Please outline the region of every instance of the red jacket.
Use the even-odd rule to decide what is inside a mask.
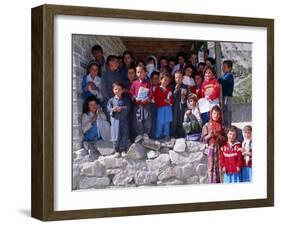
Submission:
[[[224,142],[226,143],[220,148],[220,164],[221,168],[225,167],[226,171],[226,173],[236,173],[240,171],[237,171],[237,167],[241,168],[243,164],[242,160],[242,156],[241,149],[242,151],[241,144],[238,142],[234,143],[231,147],[228,142]]]
[[[204,80],[201,87],[202,95],[204,97],[208,96],[205,94],[210,93],[212,94],[208,97],[212,100],[214,100],[220,97],[220,84],[219,84],[217,79],[213,79],[208,81]]]
[[[154,97],[155,103],[157,107],[158,108],[164,106],[172,105],[174,101],[171,89],[168,86],[164,91],[164,88],[159,86],[158,86],[154,92]],[[166,103],[165,100],[165,99],[169,99],[171,102],[171,104]]]
[[[194,87],[190,87],[190,92],[196,95],[198,99],[202,98],[203,96],[201,86],[200,88],[196,88],[196,86],[192,86]]]

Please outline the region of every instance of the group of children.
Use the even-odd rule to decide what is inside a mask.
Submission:
[[[85,141],[94,141],[101,139],[112,141],[116,157],[125,156],[130,143],[137,137],[160,139],[164,139],[184,137],[188,140],[204,142],[207,146],[208,164],[208,178],[210,183],[251,181],[252,175],[251,169],[252,149],[251,137],[252,129],[249,125],[243,128],[244,140],[242,144],[237,141],[237,128],[231,125],[232,98],[234,83],[232,71],[232,61],[227,60],[223,62],[222,70],[224,74],[218,79],[215,74],[214,60],[206,54],[204,62],[197,63],[197,55],[193,53],[188,59],[185,53],[180,52],[175,59],[169,59],[165,57],[161,57],[158,64],[156,57],[148,55],[146,62],[142,61],[135,62],[135,58],[131,52],[125,51],[122,57],[111,55],[104,59],[102,47],[97,45],[92,48],[94,60],[89,63],[88,72],[83,78],[82,84],[84,104],[84,113],[82,117],[82,128]],[[220,98],[222,86],[222,98]]]

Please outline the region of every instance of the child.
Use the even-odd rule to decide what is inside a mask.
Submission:
[[[173,108],[173,118],[172,129],[172,133],[176,138],[181,137],[184,135],[184,131],[182,125],[186,108],[186,100],[189,92],[187,86],[183,84],[183,76],[182,72],[179,70],[175,72],[175,83],[173,91],[173,97],[174,101]]]
[[[195,83],[193,77],[195,72],[195,68],[191,65],[187,65],[184,71],[185,73],[183,80],[183,84],[187,85],[189,88],[190,89],[195,86]]]
[[[101,92],[106,106],[108,101],[108,100],[114,96],[114,94],[112,88],[113,83],[122,81],[121,80],[121,76],[119,72],[117,70],[119,66],[119,62],[118,57],[114,55],[111,55],[107,57],[107,67],[106,71],[102,73],[101,82]]]
[[[241,144],[236,140],[237,138],[237,128],[234,126],[230,126],[227,133],[227,140],[221,148],[220,151],[220,163],[222,171],[224,175],[223,180],[224,183],[236,183],[241,181],[241,169],[243,162],[242,164]]]
[[[142,135],[147,138],[149,133],[150,133],[151,127],[151,108],[150,104],[152,96],[151,90],[151,86],[150,82],[146,79],[147,73],[146,68],[141,66],[137,66],[136,68],[136,72],[137,76],[138,79],[133,82],[130,89],[130,93],[134,104],[134,126],[136,133],[136,135]]]
[[[173,98],[171,89],[168,86],[171,80],[169,74],[165,73],[164,73],[160,75],[160,86],[157,87],[154,93],[155,102],[157,107],[157,117],[156,128],[156,132],[155,134],[156,138],[169,138],[170,136],[170,124],[173,120],[172,108],[173,102]]]
[[[203,62],[199,62],[198,64],[197,73],[201,74],[202,76],[203,74],[204,70],[206,66],[207,65]]]
[[[101,72],[104,72],[106,68],[104,55],[103,54],[103,48],[99,45],[94,45],[91,50],[92,56],[93,54],[94,60],[97,64],[98,62],[99,67],[101,68]]]
[[[200,112],[198,106],[198,100],[196,95],[194,94],[189,94],[188,98],[187,99],[188,110],[186,111],[184,116],[184,120],[182,124],[184,130],[186,135],[186,140],[198,141],[200,140],[202,121],[201,122]]]
[[[223,63],[222,70],[224,74],[223,76],[218,79],[218,81],[222,86],[222,91],[223,97],[222,101],[223,119],[224,125],[225,127],[229,127],[231,125],[232,119],[232,100],[234,84],[234,80],[232,72],[233,63],[229,60],[225,60]]]
[[[220,101],[219,99],[220,95],[220,86],[216,78],[215,77],[213,69],[210,67],[206,67],[204,71],[205,80],[203,81],[201,90],[202,94],[202,97],[206,99],[209,102],[210,110],[213,106],[218,105],[219,105]],[[204,124],[209,121],[210,116],[208,110],[207,112],[205,112],[201,115],[203,123]]]
[[[151,107],[151,129],[150,136],[153,138],[155,138],[156,125],[157,115],[157,108],[155,103],[154,94],[156,89],[159,85],[159,76],[160,76],[159,72],[155,71],[151,73],[151,90],[152,94]]]
[[[106,117],[105,115],[100,108],[98,99],[94,96],[89,96],[84,104],[84,106],[82,118],[82,129],[84,137],[84,140],[90,142],[94,142],[101,138],[104,140],[109,141],[110,139],[110,126],[108,122],[106,121]]]
[[[175,59],[176,58],[173,57],[169,58],[168,65],[169,67],[171,72],[175,71],[174,70],[175,64]]]
[[[185,52],[180,52],[177,54],[176,61],[177,59],[177,63],[174,67],[172,73],[173,76],[177,70],[179,70],[183,72],[184,72],[184,70],[186,66],[186,57],[187,59]]]
[[[243,134],[244,140],[242,144],[242,154],[243,160],[242,177],[242,181],[245,182],[251,182],[252,180],[252,128],[250,125],[246,125],[243,129]]]
[[[84,102],[90,96],[96,95],[95,96],[101,101],[102,101],[101,90],[101,78],[98,76],[100,71],[98,63],[92,61],[92,62],[89,63],[88,68],[88,75],[83,76],[82,83],[82,90],[83,90],[82,95]]]
[[[113,143],[113,147],[116,153],[115,152],[115,157],[119,157],[121,152],[123,158],[124,157],[126,156],[126,152],[129,145],[129,127],[128,122],[129,104],[128,100],[122,96],[123,88],[123,84],[117,82],[113,84],[113,88],[114,96],[108,102],[107,108],[110,115],[111,127],[111,136]]]
[[[169,67],[168,64],[168,60],[166,56],[161,56],[159,60],[159,71],[160,71],[168,67]]]
[[[207,150],[208,160],[208,179],[209,183],[220,183],[220,174],[219,159],[219,155],[220,147],[224,141],[222,123],[222,116],[221,109],[217,106],[215,106],[211,109],[210,114],[210,120],[208,126],[208,146]]]
[[[203,79],[201,74],[197,73],[196,72],[194,80],[195,84],[195,86],[190,88],[191,93],[194,93],[197,97],[198,99],[202,98],[202,89],[201,89],[202,87]]]

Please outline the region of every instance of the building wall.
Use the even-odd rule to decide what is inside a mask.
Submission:
[[[82,111],[82,89],[81,85],[83,76],[84,74],[85,76],[87,67],[89,61],[93,59],[91,52],[91,47],[96,44],[101,45],[103,49],[105,57],[112,54],[118,55],[122,55],[126,47],[119,37],[101,36],[79,35],[73,35],[72,39],[73,47],[72,45],[73,57],[73,71],[72,75],[73,79],[73,84],[72,88],[73,90],[72,94],[73,98],[72,102],[73,112],[73,150],[81,149],[82,139],[81,121]]]

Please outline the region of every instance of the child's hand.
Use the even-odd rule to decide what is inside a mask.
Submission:
[[[222,172],[226,172],[226,168],[224,166],[222,169]]]
[[[240,172],[240,167],[237,167],[237,172]]]
[[[141,102],[144,104],[148,104],[150,102],[149,98],[147,98]]]
[[[118,110],[118,106],[114,106],[116,107],[113,107],[113,112],[117,112]]]
[[[191,115],[192,111],[191,110],[187,110],[185,114],[187,115]]]
[[[122,110],[122,108],[118,106],[117,107],[117,112],[121,112]]]
[[[163,100],[168,104],[170,105],[171,104],[171,100],[167,99]]]

